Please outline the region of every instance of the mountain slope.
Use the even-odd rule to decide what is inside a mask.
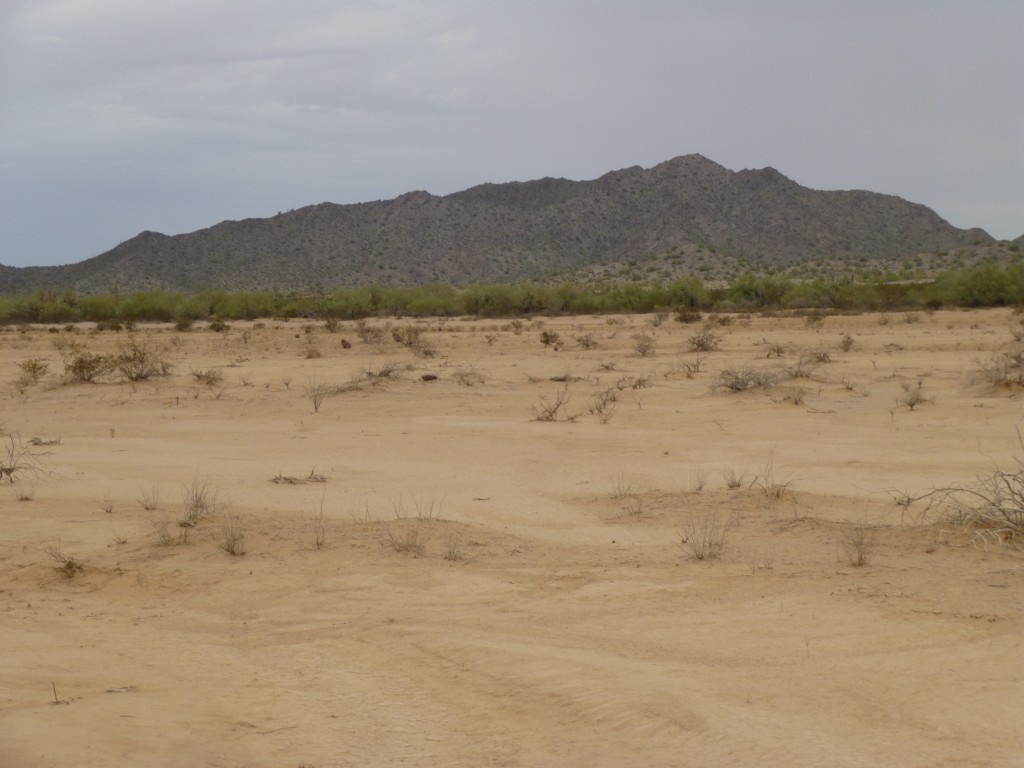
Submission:
[[[193,233],[171,236],[147,231],[95,258],[63,267],[14,269],[0,266],[0,293],[16,293],[42,288],[72,288],[81,292],[157,289],[188,290],[207,288],[288,290],[320,285],[455,283],[533,279],[549,274],[658,254],[685,245],[708,244],[731,255],[762,263],[786,264],[829,256],[887,258],[993,240],[982,230],[958,230],[928,208],[891,196],[861,191],[818,191],[803,187],[771,168],[733,172],[699,155],[687,155],[645,170],[634,166],[588,181],[547,178],[533,181],[482,185],[441,197],[417,190],[391,200],[349,205],[322,203],[268,218],[227,221]]]

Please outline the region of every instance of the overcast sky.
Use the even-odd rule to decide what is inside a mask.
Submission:
[[[0,0],[0,263],[19,266],[76,262],[97,255],[146,229],[176,235],[230,219],[261,217],[323,201],[346,203],[389,198],[416,188],[443,195],[480,183],[556,176],[586,180],[629,165],[648,167],[679,155],[698,152],[733,170],[772,166],[799,183],[818,189],[869,189],[925,204],[958,227],[980,226],[999,239],[1024,235],[1024,69],[1020,55],[1024,8],[1022,0],[728,0],[701,2],[682,0],[272,0]]]

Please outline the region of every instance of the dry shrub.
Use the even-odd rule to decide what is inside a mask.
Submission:
[[[976,361],[977,368],[972,375],[972,383],[981,385],[992,391],[1005,390],[1016,391],[1024,389],[1024,346],[1015,346],[1011,349],[994,355],[986,362]]]
[[[868,560],[874,549],[875,543],[874,529],[865,524],[856,524],[849,527],[845,530],[840,539],[840,546],[848,563],[855,567],[861,567],[867,564]]]
[[[690,336],[688,339],[688,344],[691,351],[704,352],[716,351],[719,347],[722,337],[714,333],[710,329],[706,328],[700,332]]]
[[[728,531],[728,523],[716,514],[710,513],[691,516],[685,523],[679,537],[679,544],[692,559],[701,560],[719,559],[725,548]]]
[[[240,556],[246,554],[245,533],[241,520],[238,516],[225,514],[222,519],[222,523],[216,538],[219,547],[224,551],[233,556]]]
[[[776,374],[769,371],[746,368],[742,369],[725,369],[720,372],[711,386],[712,391],[744,392],[754,390],[767,388],[774,385],[777,379]]]
[[[65,552],[62,547],[59,539],[56,544],[45,547],[44,551],[50,558],[54,562],[57,569],[65,578],[72,578],[78,573],[84,571],[84,564],[76,557]]]

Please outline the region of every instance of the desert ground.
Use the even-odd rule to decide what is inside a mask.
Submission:
[[[315,320],[232,322],[226,331],[147,324],[130,333],[75,327],[10,327],[0,332],[0,439],[20,467],[0,484],[0,766],[25,766],[1021,766],[1024,753],[1024,553],[1017,542],[957,518],[939,488],[966,487],[1023,457],[1017,432],[1024,410],[1017,392],[984,386],[975,373],[1024,329],[1010,309],[814,317],[721,315],[690,324],[655,315],[504,319],[377,319],[328,327]],[[62,361],[79,353],[112,354],[134,344],[167,368],[135,382],[110,373],[92,382],[67,382]],[[727,370],[771,374],[769,384],[738,392],[717,386]]]

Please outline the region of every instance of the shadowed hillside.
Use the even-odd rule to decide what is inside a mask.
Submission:
[[[391,200],[349,205],[321,203],[263,219],[222,222],[207,229],[172,237],[147,231],[94,258],[65,267],[0,268],[0,293],[12,294],[45,288],[71,288],[83,293],[156,289],[185,291],[203,288],[287,290],[312,287],[520,281],[608,265],[699,246],[754,264],[788,265],[813,260],[860,258],[884,260],[905,255],[993,242],[985,231],[956,229],[928,208],[892,196],[863,191],[818,191],[803,187],[771,168],[733,172],[699,155],[688,155],[645,169],[633,166],[586,182],[547,178],[526,182],[485,184],[442,197],[416,190]]]

